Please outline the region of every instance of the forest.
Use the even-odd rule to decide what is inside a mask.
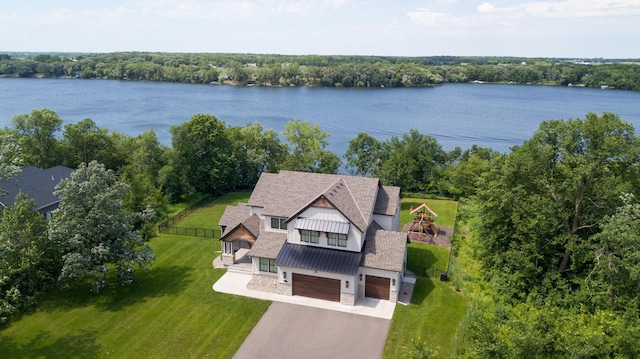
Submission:
[[[461,203],[453,246],[452,282],[464,297],[469,309],[459,328],[455,346],[456,357],[485,358],[491,357],[544,358],[552,357],[633,358],[640,356],[640,142],[633,127],[614,113],[586,114],[584,118],[543,121],[532,137],[506,154],[475,146],[467,150],[444,151],[437,140],[414,129],[381,142],[363,132],[350,141],[348,151],[340,156],[327,150],[329,133],[306,121],[291,120],[281,135],[256,123],[240,127],[228,126],[211,114],[196,114],[183,124],[171,126],[172,147],[161,145],[152,130],[134,138],[99,127],[90,119],[64,126],[61,118],[51,110],[39,109],[13,117],[12,126],[0,132],[0,175],[6,180],[22,165],[46,168],[62,164],[79,170],[57,190],[68,202],[48,224],[31,209],[32,205],[26,197],[4,212],[0,221],[0,316],[3,322],[33,306],[53,287],[90,277],[97,292],[105,285],[107,268],[115,267],[122,284],[131,284],[135,268],[143,268],[154,259],[145,241],[154,236],[155,224],[166,216],[167,203],[180,201],[199,193],[218,195],[234,189],[252,189],[261,173],[283,170],[335,173],[343,169],[354,175],[379,177],[384,185],[401,186],[403,194],[414,193],[455,199]],[[115,231],[80,239],[75,234],[109,226],[106,222],[80,222],[88,201],[100,201],[112,223],[122,223]],[[117,252],[88,250],[83,243],[94,241],[113,243],[114,238],[127,238]]]
[[[285,55],[260,54],[172,53],[120,52],[116,53],[82,54],[0,54],[0,76],[13,77],[58,77],[96,79],[159,81],[186,83],[270,86],[309,86],[332,87],[423,87],[449,83],[482,82],[495,83],[540,84],[563,86],[578,86],[640,91],[640,61],[636,59],[589,59],[435,56],[429,57]]]

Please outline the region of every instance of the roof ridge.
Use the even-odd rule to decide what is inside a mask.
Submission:
[[[369,223],[367,223],[366,217],[362,212],[361,207],[360,209],[360,204],[356,201],[354,196],[350,188],[344,179],[344,177],[341,177],[340,179],[344,184],[349,194],[353,200],[353,201],[355,204],[359,214],[360,214],[362,219],[366,224],[368,227]],[[365,228],[364,228],[363,231],[367,229]],[[374,202],[374,206],[375,208],[375,204]]]

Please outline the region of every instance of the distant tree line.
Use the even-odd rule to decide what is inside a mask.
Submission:
[[[542,84],[568,86],[603,87],[640,91],[640,63],[636,60],[610,60],[598,59],[574,61],[567,59],[503,57],[466,57],[444,56],[425,57],[288,55],[181,53],[159,53],[125,52],[98,54],[72,54],[0,55],[0,76],[31,77],[67,77],[91,79],[140,80],[206,84],[210,83],[265,86],[306,86],[367,88],[372,87],[421,87],[449,83],[482,82],[528,84]]]

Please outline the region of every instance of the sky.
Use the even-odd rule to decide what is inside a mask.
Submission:
[[[452,56],[500,56],[578,58],[640,58],[640,0],[549,0],[543,1],[399,0],[92,0],[23,0],[4,3],[0,10],[0,52],[106,52],[131,51],[234,53],[305,55]]]

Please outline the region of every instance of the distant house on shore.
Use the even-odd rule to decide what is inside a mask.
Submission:
[[[17,195],[20,191],[36,202],[36,210],[48,219],[51,219],[52,211],[58,208],[59,204],[59,200],[54,194],[55,187],[63,178],[69,178],[74,169],[63,166],[58,166],[46,169],[41,169],[31,166],[26,166],[10,180],[1,182],[0,186],[7,192],[5,196],[0,196],[0,207],[9,208],[13,206]]]

